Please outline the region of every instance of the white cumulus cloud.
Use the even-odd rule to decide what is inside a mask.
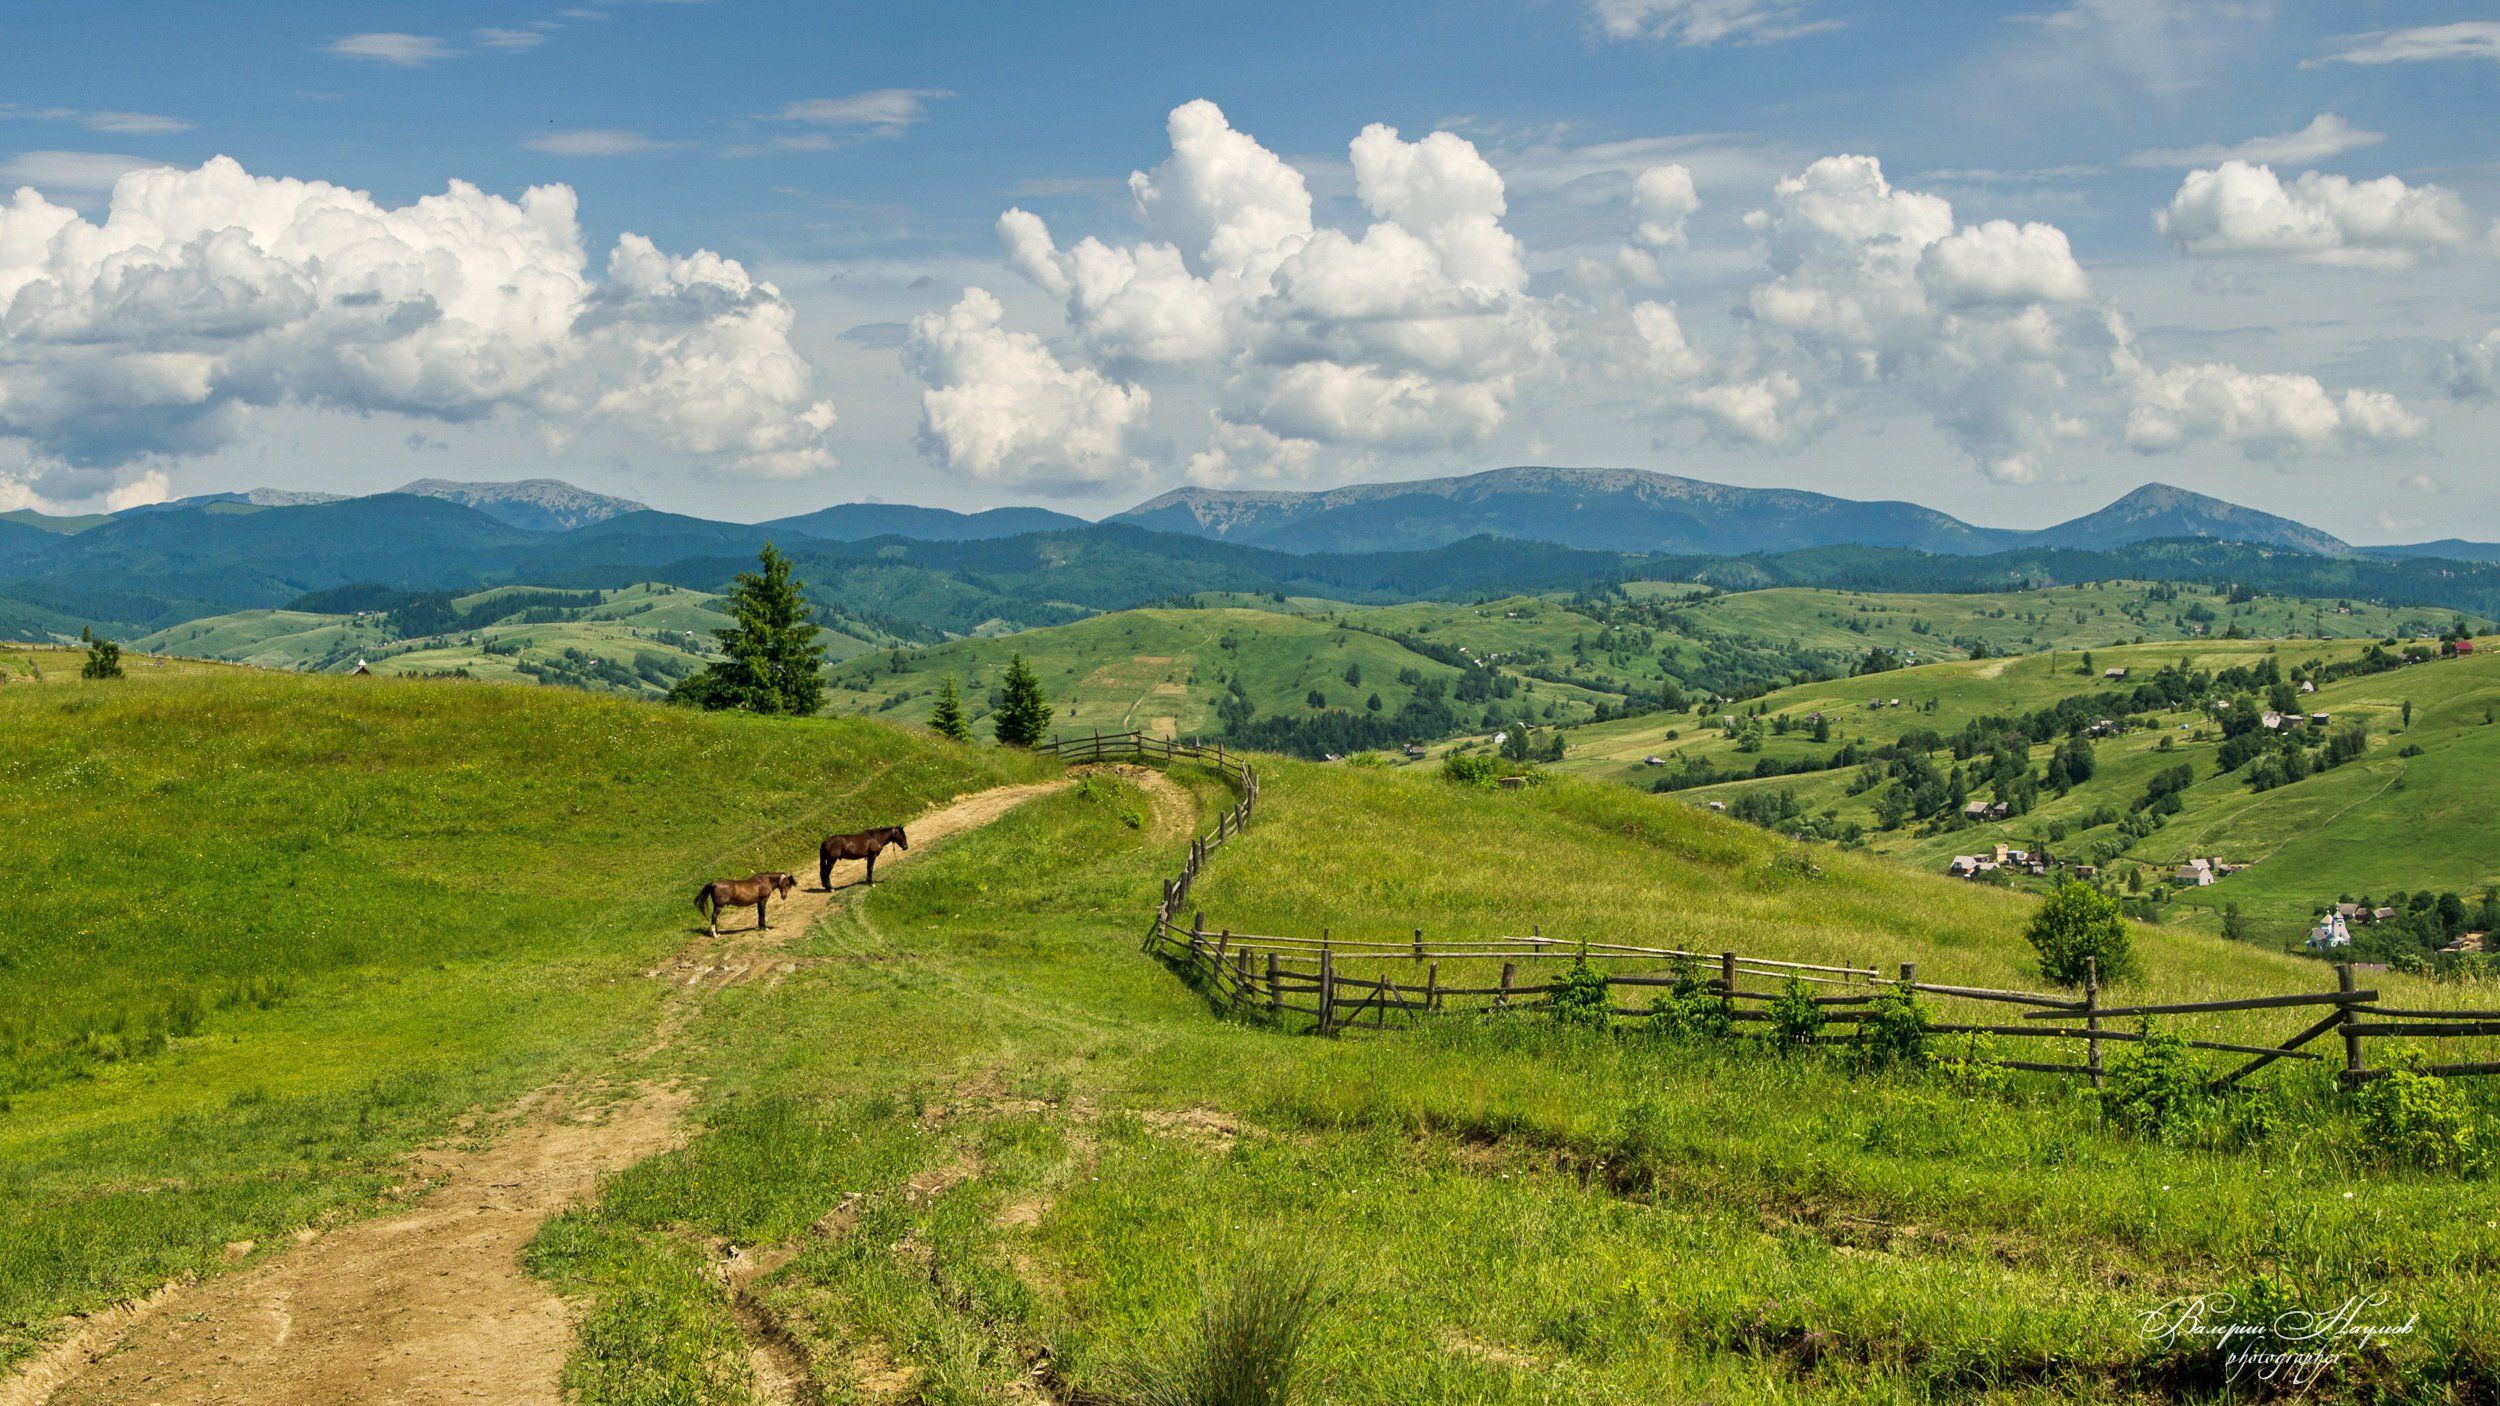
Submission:
[[[912,321],[904,348],[905,363],[923,380],[921,436],[924,452],[943,467],[983,480],[1059,492],[1129,482],[1142,476],[1129,442],[1143,423],[1151,401],[1146,389],[1115,383],[1090,367],[1065,365],[1035,334],[1005,330],[1001,304],[985,290],[971,287],[951,309],[921,315]]]
[[[2349,389],[2337,397],[2309,375],[2247,372],[2228,364],[2182,364],[2156,369],[2143,365],[2123,348],[2116,358],[2117,370],[2132,396],[2124,435],[2129,446],[2146,453],[2173,451],[2204,439],[2232,445],[2252,460],[2285,457],[2336,448],[2378,450],[2419,439],[2428,433],[2428,424],[2385,392]]]
[[[815,395],[813,371],[791,342],[792,309],[774,288],[708,251],[674,259],[631,233],[620,238],[600,279],[591,273],[570,188],[542,185],[511,201],[462,183],[403,207],[324,182],[257,176],[222,156],[194,170],[156,168],[123,175],[101,220],[91,220],[26,188],[0,210],[0,440],[16,439],[40,465],[128,472],[148,456],[208,451],[231,441],[251,409],[284,405],[455,421],[514,415],[559,444],[596,429],[614,429],[759,474],[796,474],[827,466],[832,407]]]
[[[2270,167],[2228,160],[2218,167],[2190,172],[2166,209],[2155,214],[2159,230],[2181,248],[2192,253],[2290,256],[2316,262],[2403,267],[2423,254],[2462,245],[2475,236],[2482,224],[2455,193],[2437,185],[2409,186],[2395,175],[2357,182],[2341,176],[2310,172],[2284,183]]]

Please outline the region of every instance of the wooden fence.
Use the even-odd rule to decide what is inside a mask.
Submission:
[[[1241,799],[1190,845],[1178,875],[1166,881],[1143,947],[1191,972],[1220,1004],[1280,1021],[1305,1017],[1313,1034],[1385,1029],[1440,1014],[1522,1012],[1548,1007],[1560,983],[1539,974],[1538,963],[1585,961],[1604,976],[1612,1014],[1630,1020],[1654,1019],[1664,1007],[1655,997],[1679,987],[1715,1000],[1731,1023],[1770,1023],[1770,1004],[1802,993],[1833,1032],[1812,1037],[1815,1043],[1848,1043],[1879,997],[1905,991],[1930,999],[1930,1035],[2056,1041],[2081,1060],[1990,1058],[1999,1067],[2103,1082],[2103,1045],[2143,1042],[2147,1031],[2111,1027],[2116,1020],[2187,1018],[2203,1034],[2233,1033],[2211,1027],[2257,1013],[2320,1009],[2321,1015],[2287,1038],[2188,1038],[2189,1048],[2248,1057],[2210,1080],[2225,1089],[2277,1062],[2333,1059],[2310,1045],[2338,1036],[2342,1079],[2351,1084],[2385,1076],[2366,1056],[2370,1039],[2446,1040],[2500,1036],[2500,1010],[2399,1009],[2380,1005],[2378,991],[2359,987],[2352,965],[2338,965],[2336,990],[2196,1002],[2109,1005],[2094,978],[2078,994],[2004,990],[1924,981],[1912,962],[1890,977],[1871,966],[1818,964],[1635,944],[1562,940],[1542,935],[1429,939],[1417,928],[1406,941],[1265,935],[1207,927],[1203,911],[1181,918],[1195,880],[1214,852],[1243,831],[1255,814],[1260,787],[1255,767],[1223,748],[1130,732],[1055,740],[1042,748],[1073,762],[1182,759],[1210,763],[1239,789]],[[2447,1076],[2500,1075],[2500,1060],[2450,1060],[2443,1045],[2425,1073]],[[2021,1007],[2011,1019],[1989,1007]]]

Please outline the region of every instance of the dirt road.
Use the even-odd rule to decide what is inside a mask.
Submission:
[[[0,1406],[82,1406],[144,1402],[183,1406],[344,1406],[348,1403],[558,1405],[572,1327],[565,1303],[522,1269],[521,1255],[546,1219],[593,1194],[599,1178],[676,1145],[691,1091],[647,1083],[611,1092],[547,1090],[521,1100],[482,1146],[432,1150],[411,1162],[407,1184],[428,1189],[405,1211],[352,1222],[239,1272],[159,1294],[118,1314],[102,1315],[0,1387]],[[817,887],[813,854],[791,870],[805,874],[801,889],[774,907],[766,932],[737,924],[738,909],[718,941],[700,936],[650,975],[672,989],[654,1037],[628,1065],[669,1048],[710,990],[791,970],[779,947],[803,933],[861,879],[861,864],[839,865],[831,892]],[[885,855],[887,867],[957,834],[988,824],[1027,800],[1075,783],[1060,780],[989,790],[959,799],[908,823],[914,849]]]

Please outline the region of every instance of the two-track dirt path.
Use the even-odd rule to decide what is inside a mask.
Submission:
[[[644,1082],[601,1090],[545,1089],[520,1101],[481,1145],[437,1148],[411,1160],[408,1182],[426,1189],[406,1211],[351,1222],[247,1269],[158,1295],[115,1314],[101,1315],[0,1386],[0,1406],[161,1403],[165,1406],[344,1406],[348,1403],[558,1405],[572,1326],[565,1303],[522,1268],[522,1254],[545,1220],[592,1195],[600,1178],[676,1145],[692,1092],[673,1085]],[[752,910],[734,910],[718,941],[702,935],[649,975],[671,988],[653,1039],[627,1061],[642,1065],[677,1040],[709,991],[793,970],[780,946],[802,934],[860,880],[862,865],[843,864],[831,891],[817,887],[809,854],[801,889],[773,907],[770,930],[752,931]],[[990,789],[961,798],[908,823],[914,850],[885,856],[890,866],[950,836],[988,824],[1026,801],[1074,783],[1069,779]]]

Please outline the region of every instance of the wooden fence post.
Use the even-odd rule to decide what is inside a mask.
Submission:
[[[1279,957],[1273,949],[1266,954],[1266,980],[1268,1009],[1271,1017],[1281,1016],[1281,992],[1279,982]]]
[[[2099,986],[2097,974],[2097,958],[2087,956],[2085,999],[2087,1042],[2086,1058],[2089,1082],[2094,1089],[2101,1087],[2103,1078],[2102,1055],[2097,1033],[2100,1027],[2100,1019],[2097,1013],[2099,1005]]]
[[[1438,961],[1428,964],[1427,974],[1425,1006],[1428,1013],[1438,1011],[1440,1002],[1437,975]]]
[[[1319,958],[1318,1032],[1324,1036],[1332,1033],[1335,999],[1335,980],[1332,954],[1324,942]]]
[[[1917,964],[1913,962],[1905,962],[1900,964],[1899,971],[1899,984],[1906,987],[1915,986],[1917,979]]]
[[[1423,933],[1421,928],[1413,929],[1412,946],[1413,960],[1420,963],[1424,960],[1423,947]]]
[[[1251,978],[1250,952],[1246,949],[1236,949],[1234,956],[1234,982],[1231,999],[1232,1006],[1238,1008],[1249,1000]]]
[[[1731,951],[1721,953],[1721,984],[1723,1009],[1732,1018],[1736,1011],[1735,996],[1737,988],[1737,954]]]
[[[1495,1009],[1507,1009],[1511,1006],[1516,967],[1514,962],[1505,961],[1502,967],[1500,983],[1501,990],[1496,999]]]
[[[2365,1066],[2362,1039],[2352,1028],[2355,1018],[2351,1002],[2347,1001],[2339,1004],[2346,1059],[2345,1082],[2357,1082],[2357,1077]],[[2339,992],[2352,994],[2356,989],[2355,974],[2351,963],[2338,963],[2337,968]]]

